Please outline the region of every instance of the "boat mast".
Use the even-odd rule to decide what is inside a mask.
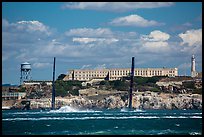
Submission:
[[[131,68],[130,81],[131,79],[130,84],[129,97],[129,109],[132,109],[132,91],[133,85],[134,71],[134,57],[132,57],[132,67]]]
[[[52,110],[55,109],[55,82],[54,84],[55,80],[55,56],[54,58],[53,71],[53,75],[52,88]]]

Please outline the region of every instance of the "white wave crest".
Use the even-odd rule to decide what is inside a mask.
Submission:
[[[57,113],[62,113],[75,112],[101,112],[103,111],[98,111],[87,109],[81,109],[68,106],[64,106],[59,109],[57,110],[50,110],[50,112]]]
[[[189,118],[202,118],[202,116],[192,116]]]
[[[188,134],[193,135],[203,135],[199,132],[191,132]]]
[[[129,108],[123,108],[119,111],[124,112],[146,112],[144,110],[138,109],[129,110]]]
[[[50,110],[50,112],[58,112],[56,113],[63,112],[61,113],[66,112],[78,112],[79,110],[75,108],[68,106],[64,106],[59,109],[57,110]]]
[[[32,120],[36,121],[41,120],[83,120],[98,119],[152,119],[167,118],[179,118],[177,119],[184,118],[192,118],[194,117],[190,117],[176,116],[178,117],[174,116],[175,117],[169,116],[164,117],[154,116],[122,116],[118,117],[114,116],[103,116],[97,117],[99,116],[90,117],[91,116],[87,117],[48,117],[32,118],[10,118],[2,119],[2,121],[23,121]]]

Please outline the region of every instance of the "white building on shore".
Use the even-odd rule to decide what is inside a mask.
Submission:
[[[69,70],[69,73],[65,76],[63,80],[66,81],[71,80],[88,81],[92,80],[93,79],[106,79],[111,81],[112,80],[117,80],[123,77],[128,76],[130,75],[131,69],[129,68],[114,68],[112,69],[98,69],[90,70],[92,69],[87,70],[77,69],[73,70]],[[134,76],[150,77],[155,76],[166,76],[173,77],[178,76],[178,68],[135,68],[134,71]]]
[[[39,85],[43,83],[45,83],[47,85],[52,85],[52,81],[44,81],[46,80],[42,81],[44,80],[39,81],[35,80],[37,81],[32,80],[30,81],[25,81],[24,80],[23,85],[27,86],[34,85]]]

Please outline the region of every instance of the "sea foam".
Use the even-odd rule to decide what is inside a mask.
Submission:
[[[103,112],[101,111],[97,111],[89,109],[82,109],[76,108],[69,106],[64,106],[59,109],[57,110],[50,110],[50,112],[55,113],[62,113],[75,112]]]

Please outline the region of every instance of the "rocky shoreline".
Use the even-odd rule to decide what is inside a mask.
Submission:
[[[173,94],[165,93],[145,92],[137,92],[133,94],[132,105],[133,109],[197,109],[201,110],[202,108],[202,95],[198,94]],[[74,108],[91,109],[120,109],[128,106],[128,102],[127,93],[125,94],[120,94],[112,95],[101,97],[100,95],[96,95],[96,96],[100,96],[100,98],[92,98],[85,96],[77,96],[63,97],[65,98],[60,97],[56,97],[56,108],[59,108],[65,106],[69,106]],[[30,99],[30,108],[33,109],[37,109],[44,108],[42,109],[50,108],[51,104],[51,99],[49,98],[44,98],[42,99]],[[19,100],[18,102],[15,102],[12,106],[13,109],[18,109],[22,108],[22,107]],[[3,105],[5,104],[3,101]]]

